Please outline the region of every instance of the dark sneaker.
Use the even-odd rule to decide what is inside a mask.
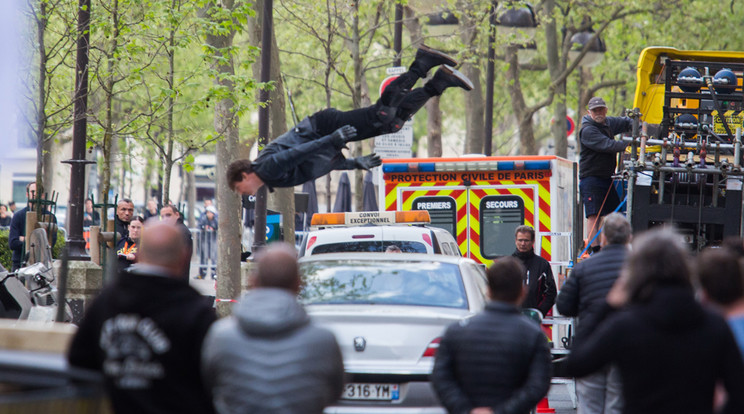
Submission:
[[[425,45],[421,45],[418,50],[414,61],[411,66],[411,70],[422,78],[426,76],[426,75],[431,68],[442,65],[458,66],[458,62],[453,58],[444,53],[431,48]]]
[[[447,87],[459,87],[468,91],[473,90],[473,84],[466,76],[457,70],[447,65],[442,65],[437,71],[430,82],[435,89],[441,94]]]

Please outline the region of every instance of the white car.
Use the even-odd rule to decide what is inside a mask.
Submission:
[[[483,268],[470,259],[443,255],[376,253],[339,253],[307,256],[299,260],[304,283],[300,298],[315,323],[334,332],[343,354],[347,383],[338,404],[326,409],[325,413],[366,413],[387,412],[444,413],[429,381],[438,344],[447,326],[480,312],[486,304],[487,282]]]
[[[440,254],[460,257],[461,254],[455,239],[447,230],[429,225],[428,212],[421,211],[413,212],[370,212],[314,214],[313,223],[324,221],[332,222],[335,217],[338,221],[328,226],[309,231],[305,235],[299,247],[299,256],[341,252],[385,252],[389,247],[394,246],[404,253]],[[425,221],[409,221],[395,220],[396,215],[403,219],[412,216],[425,217]],[[387,216],[392,218],[388,221],[364,221],[371,218],[381,219]]]

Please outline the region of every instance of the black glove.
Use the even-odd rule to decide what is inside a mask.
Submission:
[[[358,169],[363,169],[368,170],[375,167],[381,165],[381,158],[375,153],[373,153],[368,155],[360,157],[354,158]]]
[[[349,125],[345,125],[335,131],[331,135],[333,144],[337,149],[341,149],[345,147],[346,143],[350,141],[357,136],[357,132],[355,127]]]

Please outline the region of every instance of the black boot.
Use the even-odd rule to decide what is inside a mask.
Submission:
[[[473,90],[473,84],[465,75],[453,68],[447,65],[442,65],[435,73],[432,79],[427,82],[424,87],[431,95],[436,96],[441,95],[446,88],[453,87],[459,87],[468,91]]]
[[[458,62],[456,60],[442,52],[433,49],[425,45],[421,45],[416,54],[416,57],[409,70],[421,78],[425,78],[429,70],[434,67],[441,65],[457,66]]]

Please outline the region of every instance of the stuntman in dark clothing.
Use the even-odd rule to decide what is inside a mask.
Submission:
[[[292,187],[322,176],[333,170],[367,169],[381,165],[379,156],[372,154],[347,160],[341,152],[348,142],[357,141],[384,134],[395,132],[432,97],[441,95],[446,88],[459,87],[469,91],[474,87],[467,77],[452,67],[457,65],[457,61],[443,53],[422,45],[418,50],[414,61],[407,72],[401,75],[387,86],[379,100],[372,106],[344,112],[331,108],[320,111],[304,119],[293,128],[267,145],[254,162],[246,159],[235,161],[229,165],[226,174],[230,188],[244,195],[253,195],[264,184],[270,187]],[[411,89],[420,78],[425,78],[430,68],[440,66],[432,78],[423,87]]]

